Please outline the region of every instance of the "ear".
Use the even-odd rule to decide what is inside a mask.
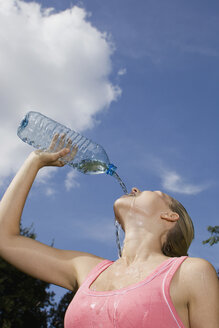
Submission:
[[[174,222],[178,221],[179,217],[179,214],[175,212],[162,212],[160,215],[161,219],[163,219],[170,222]]]

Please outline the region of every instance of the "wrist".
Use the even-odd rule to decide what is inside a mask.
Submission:
[[[27,161],[31,163],[31,168],[32,166],[34,167],[38,170],[40,170],[43,166],[43,165],[40,160],[39,158],[40,157],[36,155],[35,151],[34,151],[30,153],[27,159]]]

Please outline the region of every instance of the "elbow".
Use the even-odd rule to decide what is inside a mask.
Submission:
[[[6,253],[8,248],[13,244],[14,244],[14,240],[16,237],[17,236],[5,234],[1,232],[0,233],[0,257],[3,257],[4,259],[4,254]]]
[[[7,247],[8,243],[9,242],[7,237],[5,237],[1,232],[0,235],[0,256],[2,257],[4,253],[4,251]]]

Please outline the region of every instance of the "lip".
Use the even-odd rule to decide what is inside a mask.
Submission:
[[[126,194],[120,197],[126,197],[135,196],[135,193],[131,192],[132,193]]]

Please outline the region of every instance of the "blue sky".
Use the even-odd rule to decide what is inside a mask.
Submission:
[[[82,133],[104,147],[110,159],[118,168],[118,172],[129,189],[134,186],[144,190],[161,190],[176,198],[185,206],[193,220],[195,228],[195,238],[189,250],[189,256],[206,258],[219,269],[218,246],[202,245],[202,241],[210,236],[207,230],[208,225],[219,225],[218,161],[219,47],[218,41],[219,29],[219,5],[217,1],[167,1],[93,0],[77,1],[59,0],[37,1],[42,6],[41,10],[31,2],[8,1],[8,6],[0,0],[1,28],[0,39],[1,61],[0,96],[2,128],[2,138],[7,136],[7,142],[1,145],[2,155],[0,186],[2,194],[13,176],[31,150],[30,146],[24,144],[16,137],[16,128],[20,120],[29,109],[41,112]],[[29,226],[33,223],[39,240],[48,244],[54,239],[54,245],[59,248],[86,251],[114,260],[117,256],[113,222],[113,203],[122,193],[119,184],[112,178],[106,175],[91,176],[83,175],[66,166],[60,169],[46,168],[41,171],[31,191],[23,213],[23,226]],[[64,289],[54,288],[59,297],[64,293]],[[55,10],[45,12],[46,7]]]

